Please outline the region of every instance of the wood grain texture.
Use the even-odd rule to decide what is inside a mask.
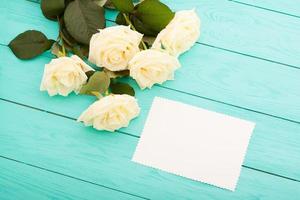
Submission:
[[[128,128],[122,129],[123,133],[111,134],[87,128],[67,118],[75,118],[96,99],[89,97],[72,95],[68,98],[52,97],[38,91],[44,64],[50,61],[49,53],[30,61],[21,61],[15,58],[6,46],[0,47],[0,111],[6,115],[0,122],[0,135],[1,139],[0,155],[7,156],[26,162],[127,192],[149,198],[159,199],[241,199],[296,199],[300,194],[300,167],[300,125],[277,117],[298,121],[300,116],[299,101],[299,70],[273,63],[259,60],[198,44],[190,52],[181,58],[183,66],[176,74],[176,81],[142,92],[134,84],[142,111],[141,116],[132,122]],[[135,164],[130,161],[138,139],[134,137],[140,134],[154,96],[160,96],[256,122],[257,126],[252,137],[237,190],[233,193],[200,183]],[[203,33],[200,42],[257,56],[294,65],[299,64],[297,44],[299,40],[299,21],[292,17],[227,1],[218,1],[198,0],[182,1],[167,1],[176,9],[192,8],[196,5],[201,16]],[[28,29],[37,29],[46,33],[48,37],[55,39],[57,35],[57,23],[45,19],[42,15],[38,4],[19,0],[9,1],[0,1],[0,20],[4,23],[2,27],[12,27],[0,31],[0,44],[6,44],[19,33]],[[31,180],[37,180],[43,186],[52,183],[44,180],[42,176],[35,177],[29,171],[23,185],[23,191],[31,187]],[[75,191],[85,187],[78,183],[71,189],[66,191],[65,196],[71,199],[73,194],[82,197]],[[6,102],[8,100],[31,106],[30,108]],[[16,167],[15,179],[19,180],[21,169]],[[254,110],[277,116],[272,117],[249,110]],[[105,17],[112,18],[115,13],[107,12]],[[267,174],[272,173],[288,177],[284,178]],[[259,172],[248,168],[255,168],[268,173]],[[91,195],[97,194],[94,190],[90,188]],[[95,199],[94,196],[87,195],[87,199]],[[299,181],[292,181],[287,178],[296,179]],[[35,195],[41,195],[42,190]],[[58,114],[65,116],[54,116]]]
[[[56,22],[49,20],[45,19],[45,18],[42,14],[39,4],[22,0],[12,0],[14,1],[6,0],[2,0],[0,3],[0,19],[4,28],[5,26],[6,28],[0,31],[1,44],[7,44],[17,35],[29,29],[35,29],[43,32],[48,38],[55,39],[57,38],[58,26]]]
[[[46,19],[43,15],[39,4],[31,1],[19,0],[2,0],[0,3],[0,11],[1,13],[0,18],[3,27],[12,27],[14,28],[5,29],[5,31],[0,31],[0,44],[4,44],[6,45],[17,35],[27,30],[32,29],[38,30],[43,32],[48,38],[52,39],[56,39],[58,35],[58,26],[57,22]],[[110,23],[108,21],[108,26]]]
[[[177,0],[162,0],[175,10],[189,9],[196,8],[202,22],[201,27],[201,36],[199,42],[230,50],[236,51],[245,54],[271,60],[282,63],[294,66],[300,68],[300,61],[298,57],[300,54],[300,49],[298,44],[300,43],[300,19],[272,12],[265,10],[247,6],[230,1],[224,0],[191,0],[187,1]],[[114,20],[116,15],[116,12],[110,12],[106,14],[109,19]]]
[[[130,199],[135,200],[142,199],[131,195],[119,192],[99,186],[81,181],[68,177],[43,170],[13,161],[1,158],[0,159],[0,167],[1,171],[0,176],[0,200],[19,200],[24,199],[32,200],[36,199],[41,200],[49,200],[58,199],[62,200],[73,199],[79,200],[96,199],[105,199],[109,200],[118,199],[124,199],[125,200]]]
[[[215,98],[226,99],[230,98],[240,105],[246,101],[248,105],[254,105],[275,112],[281,111],[286,115],[297,117],[299,112],[297,102],[299,98],[298,91],[290,92],[289,87],[295,87],[299,84],[297,70],[283,68],[280,66],[235,55],[229,54],[221,54],[225,52],[209,48],[197,46],[188,53],[182,57],[184,66],[179,70],[176,76],[176,81],[166,83],[166,87],[175,88],[179,87],[183,91],[191,91],[197,94],[202,94],[211,95]],[[69,98],[57,97],[50,98],[44,93],[40,93],[38,90],[44,64],[49,62],[50,58],[40,57],[32,61],[28,61],[24,62],[17,59],[4,47],[1,47],[1,54],[6,59],[1,59],[0,63],[2,79],[1,97],[50,111],[76,118],[94,99],[87,97],[77,97],[73,96]],[[292,156],[293,160],[282,164],[281,159],[286,160],[290,158],[286,153],[272,155],[272,151],[267,149],[263,151],[259,150],[253,152],[253,160],[259,160],[254,162],[249,165],[262,169],[296,178],[299,178],[299,172],[294,166],[297,164],[296,157]],[[167,92],[163,89],[157,89],[158,93],[154,92],[149,92],[150,96],[142,94],[139,90],[138,96],[143,105],[144,114],[134,123],[128,128],[123,130],[131,134],[139,135],[150,105],[150,101],[155,94],[159,95],[163,94],[167,97],[178,96],[177,92]],[[229,114],[234,114],[236,111],[238,117],[242,117],[250,115],[249,119],[256,122],[261,120],[259,114],[252,113],[226,106],[227,109],[223,109],[223,105],[216,103],[210,102],[208,108],[218,105],[216,110],[222,112],[224,110]],[[268,127],[268,125],[281,120],[271,119],[265,121],[271,121],[264,124],[265,119],[261,123],[264,127],[262,133],[266,132],[266,139],[262,140],[261,144],[271,138],[270,148],[275,143],[274,139],[274,130]],[[43,20],[39,23],[32,23],[32,26],[40,27],[40,24],[51,24],[54,22],[44,19],[40,12],[34,19],[26,18],[27,21],[39,19]],[[281,127],[278,132],[282,133],[282,137],[275,139],[279,141],[285,138],[284,134],[291,130],[294,132],[294,128],[287,128],[282,121],[277,128]],[[272,162],[276,162],[275,166],[267,164],[264,158],[265,153],[271,157]],[[295,144],[290,148],[293,155],[297,155],[299,150]],[[194,102],[207,102],[194,97],[193,101],[184,100],[184,102],[190,103]],[[13,89],[8,90],[4,88],[5,84],[10,83]],[[287,147],[295,136],[290,136],[290,142],[281,144]],[[193,58],[198,57],[198,53],[205,59],[195,60]],[[263,71],[262,77],[256,77],[258,71]],[[283,79],[279,82],[275,81],[278,77]],[[189,100],[190,97],[186,95],[181,95]],[[37,4],[25,4],[33,7]],[[267,70],[265,65],[272,65]],[[286,77],[289,77],[288,81],[284,83]],[[295,127],[295,125],[288,124],[287,126]],[[29,10],[34,13],[34,8]],[[4,34],[12,37],[11,34]],[[200,107],[202,103],[197,103]],[[49,28],[52,30],[56,27]],[[273,72],[272,76],[268,75]],[[249,79],[247,75],[251,75]],[[262,118],[269,119],[268,117]]]
[[[189,9],[196,8],[202,20],[202,34],[199,42],[226,49],[257,57],[270,60],[295,67],[300,68],[300,61],[297,55],[300,55],[300,50],[298,47],[298,43],[300,43],[300,23],[299,19],[283,15],[265,10],[247,6],[230,1],[224,0],[191,0],[187,1],[175,0],[164,0],[165,3],[175,10]],[[109,9],[105,16],[111,20],[115,20],[116,12],[110,11]],[[6,4],[16,4],[15,1],[24,1],[22,0],[14,0]],[[38,4],[36,3],[30,2],[30,4]],[[35,6],[39,9],[39,5]]]
[[[176,74],[176,81],[168,82],[165,87],[212,99],[245,108],[285,118],[300,122],[300,90],[296,90],[300,87],[300,70],[292,68],[287,68],[277,64],[248,57],[216,49],[201,45],[196,45],[193,49],[180,58],[183,66]],[[24,30],[32,28],[40,30],[49,33],[49,37],[54,38],[57,30],[56,24],[44,18],[41,13],[38,4],[30,2],[22,4],[13,5],[14,11],[9,11],[7,19],[11,19],[9,23],[13,24],[17,27],[22,26]],[[3,37],[0,37],[0,42],[6,43],[14,37],[14,29],[8,29],[3,32]],[[22,18],[14,19],[10,16],[20,12],[20,10],[25,10]],[[23,8],[25,4],[27,8]],[[39,18],[40,22],[36,22]]]
[[[271,172],[300,180],[300,174],[298,166],[300,166],[300,149],[298,141],[300,141],[300,124],[288,122],[283,120],[238,108],[209,100],[159,87],[153,87],[152,90],[141,91],[133,81],[129,82],[134,86],[139,103],[142,109],[141,115],[131,123],[129,127],[121,130],[132,135],[139,136],[141,132],[153,98],[159,96],[172,99],[219,112],[253,121],[257,124],[249,149],[246,161],[247,166],[252,167]],[[96,99],[88,96],[77,96],[73,94],[66,98],[61,96],[49,97],[47,93],[39,91],[40,80],[43,72],[43,65],[51,58],[43,57],[39,57],[31,61],[21,61],[14,57],[6,47],[0,47],[0,54],[6,58],[0,60],[0,98],[2,98],[21,103],[37,108],[73,118],[77,118],[83,110],[84,110]],[[8,84],[11,88],[6,88]]]
[[[120,134],[102,133],[90,128],[86,128],[74,121],[9,103],[4,102],[0,102],[0,110],[6,114],[5,118],[1,121],[2,125],[0,137],[2,142],[1,149],[1,155],[29,163],[52,170],[67,174],[113,188],[118,188],[118,189],[152,199],[228,199],[232,200],[237,199],[285,199],[287,195],[292,194],[288,199],[297,199],[300,194],[300,183],[244,168],[242,170],[240,179],[237,188],[235,192],[228,191],[157,170],[140,165],[130,161],[138,139]],[[16,145],[20,150],[16,150]]]
[[[300,0],[286,0],[282,1],[266,0],[232,0],[233,2],[244,3],[249,5],[276,12],[283,14],[290,15],[288,16],[296,17],[300,18]]]

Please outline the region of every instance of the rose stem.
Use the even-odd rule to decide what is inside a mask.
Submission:
[[[124,13],[123,12],[123,16],[127,24],[130,25],[133,30],[136,31],[136,29],[131,22],[128,16]],[[142,44],[144,50],[147,50],[147,46],[146,45],[143,41],[144,40],[141,40],[141,44]]]
[[[98,92],[90,92],[100,100],[100,99],[104,97]]]
[[[61,47],[62,45],[62,52],[63,56],[66,56],[66,52],[64,44],[64,40],[61,41],[62,43]]]

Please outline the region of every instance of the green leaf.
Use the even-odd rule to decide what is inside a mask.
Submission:
[[[105,2],[105,3],[104,7],[110,9],[116,9],[113,3],[112,4],[112,0],[94,0],[96,1],[98,5],[103,5],[103,2]],[[142,1],[144,0],[133,0],[133,4],[135,5],[141,2]]]
[[[74,0],[65,0],[65,7],[67,7],[69,3],[70,3]]]
[[[64,43],[68,44],[71,47],[75,46],[76,44],[77,46],[77,43],[73,37],[69,34],[65,26],[65,23],[63,17],[59,17],[58,19],[59,27],[59,32],[60,36]]]
[[[110,86],[111,92],[114,94],[127,94],[133,96],[135,96],[135,92],[134,90],[129,84],[125,83],[111,83]]]
[[[96,4],[91,0],[76,0],[70,3],[69,3],[65,11],[64,15],[64,19],[65,25],[67,30],[74,39],[79,42],[88,45],[92,35],[98,32],[98,29],[103,29],[105,26],[104,9]]]
[[[112,2],[110,1],[112,0],[107,0],[107,1],[104,6],[105,8],[112,9],[114,10],[115,8]]]
[[[143,43],[146,43],[148,47],[151,47],[153,44],[156,38],[157,37],[145,36],[144,36],[142,40],[145,42]]]
[[[130,72],[129,70],[115,71],[111,71],[105,68],[102,70],[111,78],[117,78],[122,77],[129,76]]]
[[[73,53],[78,56],[82,59],[85,59],[85,55],[84,57],[82,50],[80,46],[74,46],[72,49]]]
[[[8,46],[12,50],[16,57],[20,58],[21,59],[29,59],[37,56],[50,49],[52,45],[55,41],[54,40],[50,40],[41,32],[34,30],[29,30],[20,34],[11,41]]]
[[[144,23],[139,19],[136,16],[132,15],[131,18],[130,18],[133,25],[136,29],[139,32],[144,34],[145,35],[150,36],[154,36],[156,37],[159,32],[157,31],[152,30],[152,27],[151,27]]]
[[[131,14],[129,14],[129,16],[130,20],[137,31],[144,34],[144,35],[151,36],[157,36],[158,32],[156,31],[150,30],[152,29],[145,24],[140,21],[135,15]],[[116,18],[116,23],[119,25],[129,25],[126,22],[125,17],[124,19],[123,13],[119,12]]]
[[[121,12],[124,13],[129,13],[133,11],[134,9],[134,5],[132,1],[133,0],[111,0],[111,1],[116,9]]]
[[[57,18],[57,16],[59,16],[64,12],[65,4],[65,0],[42,0],[41,3],[41,8],[43,15],[47,18],[52,20],[56,20]]]
[[[94,2],[98,5],[102,7],[107,3],[108,3],[108,0],[94,0]]]
[[[119,12],[116,18],[116,23],[119,25],[127,25],[126,21],[123,15],[123,13]]]
[[[81,45],[80,48],[80,50],[83,55],[83,56],[87,58],[89,54],[89,45]]]
[[[93,92],[97,92],[102,93],[106,92],[109,87],[110,83],[110,79],[106,73],[104,72],[98,72],[100,71],[93,73],[93,75],[89,78],[88,82],[84,85],[83,86],[80,91],[80,94],[93,95]]]
[[[174,14],[169,7],[162,3],[158,0],[145,0],[136,6],[136,10],[135,15],[141,22],[151,28],[151,30],[156,31],[157,33],[159,32],[166,27],[173,18]]]
[[[90,78],[96,71],[91,70],[86,72],[85,73],[89,80]]]

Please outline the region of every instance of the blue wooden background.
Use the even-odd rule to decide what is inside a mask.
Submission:
[[[57,35],[57,24],[44,18],[38,2],[22,0],[0,0],[0,7],[0,129],[0,200],[33,199],[192,199],[248,200],[255,199],[300,199],[300,0],[287,0],[283,1],[261,0],[165,0],[174,10],[196,8],[202,20],[202,36],[194,48],[180,58],[182,66],[176,73],[176,80],[143,92],[139,90],[133,81],[142,111],[140,117],[133,121],[130,126],[115,133],[100,132],[86,127],[74,121],[83,110],[95,100],[93,97],[71,95],[67,98],[58,96],[50,97],[45,93],[38,92],[44,66],[51,58],[50,52],[29,61],[21,61],[14,56],[7,46],[10,40],[21,32],[30,29],[36,29],[44,32],[49,37],[55,39]],[[131,159],[154,96],[161,96],[256,122],[257,125],[252,137],[236,191],[232,192],[133,163]],[[116,13],[108,10],[106,17],[108,25],[113,24]]]

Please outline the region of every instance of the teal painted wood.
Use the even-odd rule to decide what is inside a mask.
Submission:
[[[2,0],[0,3],[0,14],[1,12],[0,19],[3,26],[8,28],[4,29],[1,29],[0,34],[1,41],[0,42],[2,44],[7,44],[17,35],[29,29],[35,29],[43,32],[47,36],[52,39],[57,39],[57,34],[58,26],[56,22],[45,19],[42,14],[39,4],[22,0]],[[9,28],[11,32],[7,32]]]
[[[246,5],[253,6],[259,8],[266,9],[272,11],[279,12],[279,13],[288,15],[296,17],[300,17],[300,9],[299,4],[300,6],[300,1],[298,0],[287,0],[283,1],[265,0],[227,0],[230,1],[239,3],[243,3]],[[37,3],[40,3],[40,0],[27,0],[29,1]],[[167,0],[162,1],[168,4],[171,3]]]
[[[63,200],[72,199],[81,200],[92,199],[119,200],[123,199],[126,200],[130,199],[134,200],[143,199],[134,196],[116,191],[92,184],[81,181],[68,177],[43,170],[13,161],[1,158],[0,159],[0,166],[1,170],[0,177],[0,200],[19,200],[23,199],[34,200],[49,200],[58,199]]]
[[[170,81],[162,86],[193,94],[242,107],[248,109],[254,110],[300,122],[300,89],[300,69],[288,68],[272,63],[247,57],[218,50],[203,46],[196,46],[179,59],[183,66],[176,72],[175,81]]]
[[[252,7],[247,6],[230,1],[224,0],[191,0],[187,1],[177,0],[164,0],[164,2],[171,6],[174,10],[178,10],[196,8],[202,20],[202,33],[199,42],[239,52],[246,54],[279,62],[295,66],[300,67],[300,61],[298,57],[300,54],[300,49],[298,44],[300,43],[300,19]],[[113,20],[115,19],[116,13],[110,12],[108,17]]]
[[[156,96],[160,96],[180,101],[230,115],[250,120],[256,122],[257,124],[249,149],[246,161],[247,166],[252,167],[271,172],[300,180],[300,174],[298,166],[300,166],[300,146],[298,141],[300,141],[300,128],[299,124],[290,122],[272,117],[226,105],[209,100],[189,95],[159,87],[155,87],[151,90],[142,91],[138,89],[134,81],[130,81],[135,88],[137,97],[142,110],[141,115],[131,123],[129,127],[121,130],[130,134],[138,136],[140,134],[153,98]],[[22,61],[15,58],[7,49],[7,47],[1,47],[0,53],[6,59],[0,59],[0,97],[48,111],[56,113],[73,118],[77,118],[83,110],[84,110],[96,99],[88,96],[77,96],[73,94],[66,98],[61,96],[49,97],[47,93],[43,93],[39,91],[40,80],[43,72],[43,64],[48,62],[49,58],[43,57],[39,57],[32,61]],[[6,85],[10,85],[10,89],[7,89]]]
[[[295,89],[300,87],[300,71],[293,68],[285,68],[280,65],[243,56],[212,48],[200,45],[196,45],[193,49],[179,59],[184,66],[176,73],[176,81],[169,82],[163,86],[190,93],[246,108],[290,119],[296,121],[300,121],[300,90]],[[46,19],[42,16],[38,4],[26,2],[26,9],[18,4],[14,5],[15,10],[8,13],[9,22],[16,27],[22,26],[23,30],[31,28],[41,29],[53,36],[56,34],[57,28],[53,22]],[[11,40],[16,34],[13,28],[2,32],[3,36],[0,40],[4,44],[6,40]],[[23,9],[28,11],[25,17],[12,19],[11,15],[19,13]],[[35,22],[39,19],[39,23]]]
[[[232,0],[235,2],[248,4],[252,6],[256,6],[261,8],[271,10],[275,12],[280,12],[278,13],[289,15],[295,17],[299,17],[300,19],[300,0],[286,0],[282,1],[266,0]]]
[[[196,8],[202,20],[202,35],[199,41],[203,43],[239,52],[245,54],[271,60],[293,66],[300,67],[300,62],[297,55],[300,55],[300,50],[298,47],[300,31],[300,23],[299,19],[282,15],[264,10],[251,7],[224,0],[193,0],[185,1],[177,0],[169,1],[165,0],[164,2],[171,6],[175,10]],[[16,2],[25,2],[22,0],[16,0],[12,1],[3,1],[1,7],[7,6],[11,7],[8,12],[13,12],[15,4],[19,4]],[[108,11],[106,15],[108,19],[114,20],[117,12]],[[36,9],[33,9],[39,13],[40,13],[39,6],[37,3],[30,2],[27,4],[36,4]],[[29,16],[35,16],[30,10],[22,9],[21,12],[26,12],[30,13]]]
[[[280,107],[280,112],[294,116],[298,116],[297,104],[296,100],[300,98],[295,89],[295,93],[290,92],[289,87],[293,87],[300,83],[297,79],[298,71],[291,68],[287,68],[279,66],[271,67],[275,64],[266,63],[272,65],[265,70],[265,63],[258,64],[261,61],[231,54],[220,54],[218,50],[202,47],[203,51],[197,46],[189,52],[192,58],[188,60],[189,54],[184,55],[182,59],[184,65],[178,72],[176,76],[176,81],[169,82],[164,86],[171,87],[175,83],[174,89],[180,88],[183,91],[196,91],[195,94],[205,93],[222,99],[229,98],[240,104],[248,101],[253,105],[278,112]],[[43,65],[51,60],[46,57],[40,57],[32,61],[21,61],[14,57],[7,47],[0,47],[1,55],[6,59],[1,59],[0,64],[2,87],[7,83],[11,84],[12,89],[8,90],[4,88],[0,90],[1,97],[50,111],[66,115],[75,118],[93,101],[91,97],[73,96],[69,98],[57,97],[50,98],[44,93],[38,91],[40,81],[43,71]],[[269,155],[276,164],[276,166],[265,165],[264,156],[266,150],[271,152],[266,154],[272,154],[272,150],[267,149],[264,151],[253,151],[258,154],[259,160],[249,164],[256,167],[258,165],[260,169],[269,170],[273,172],[297,178],[299,178],[299,170],[295,167],[296,159],[289,161],[289,156],[286,156],[287,152],[281,154]],[[150,105],[150,101],[146,98],[148,96],[137,89],[139,98],[145,111],[135,124],[124,130],[135,135],[139,135],[141,128]],[[234,115],[236,111],[238,117],[247,117],[250,115],[249,119],[256,122],[260,120],[260,115],[239,109],[234,108],[226,106],[226,113]],[[271,118],[270,122],[263,122],[268,120],[264,120],[261,123],[264,127],[262,132],[267,132],[267,138],[273,141],[273,130],[267,127],[273,123],[279,121]],[[163,89],[158,89],[149,91],[151,98],[155,95],[163,95],[168,97],[172,97],[171,93],[177,97],[179,93],[167,92]],[[210,102],[212,108],[217,105],[216,111],[224,112],[223,105],[218,103]],[[192,59],[197,57],[197,52],[206,59],[198,61],[207,67],[198,66],[198,62]],[[279,132],[286,134],[291,128],[286,129],[283,121],[280,126]],[[184,100],[184,102],[191,103],[200,101],[199,106],[205,101],[195,97],[193,101]],[[295,155],[299,154],[298,148],[295,144],[292,148]],[[280,85],[276,81],[276,77],[282,78]],[[285,163],[279,162],[281,159],[285,159],[290,162]],[[286,105],[290,105],[292,112],[286,109]],[[255,74],[265,75],[258,79]],[[189,95],[181,95],[189,100]],[[236,56],[241,60],[236,64],[237,61]],[[221,78],[215,75],[221,73]],[[289,146],[289,143],[284,143],[283,145]],[[258,159],[254,155],[253,160]],[[272,71],[273,75],[269,76]],[[249,80],[248,75],[251,75]],[[253,100],[251,103],[249,99]],[[296,136],[289,136],[293,138]],[[239,88],[240,85],[244,86]]]
[[[144,173],[143,168],[138,167],[137,171],[133,170],[133,165],[123,165],[124,162],[129,162],[131,155],[118,154],[118,156],[113,155],[118,144],[122,144],[120,149],[132,153],[136,143],[136,138],[133,143],[126,142],[133,137],[118,134],[119,140],[111,139],[102,147],[97,146],[99,141],[94,138],[86,138],[86,135],[98,135],[95,130],[83,128],[78,131],[75,125],[59,128],[67,123],[63,120],[58,127],[45,131],[39,127],[44,125],[49,128],[56,124],[56,120],[52,120],[53,116],[49,117],[35,117],[37,123],[32,123],[30,119],[23,121],[18,130],[11,126],[7,129],[10,134],[3,135],[9,142],[8,144],[24,147],[14,151],[7,145],[3,148],[9,155],[28,160],[46,167],[88,178],[92,180],[129,191],[137,191],[142,194],[158,191],[157,195],[149,194],[149,197],[171,197],[175,195],[178,199],[186,197],[194,198],[203,197],[219,199],[230,198],[236,199],[246,197],[246,199],[263,197],[281,199],[285,199],[286,195],[292,193],[298,195],[299,188],[296,182],[292,182],[243,168],[242,178],[247,170],[246,177],[241,179],[238,193],[217,192],[217,188],[207,189],[205,183],[200,187],[190,184],[190,181],[159,172],[148,170]],[[130,134],[139,135],[152,99],[156,95],[171,98],[195,105],[258,122],[258,126],[252,138],[245,164],[247,166],[299,179],[299,138],[299,125],[241,109],[168,90],[156,86],[152,91],[138,92],[138,96],[143,110],[141,117],[134,121],[130,127],[122,130]],[[77,97],[73,95],[69,98],[54,97],[50,99],[46,94],[42,94],[38,90],[42,69],[41,67],[50,58],[40,57],[31,62],[22,62],[15,59],[7,59],[11,53],[6,50],[0,51],[0,60],[7,60],[0,64],[0,96],[36,107],[70,116],[76,117],[94,99],[87,97]],[[38,5],[24,3],[21,7],[4,8],[10,4],[0,5],[0,11],[5,15],[0,15],[0,19],[10,20],[9,23],[15,23],[15,29],[26,30],[30,27],[40,27],[52,37],[56,37],[56,24],[44,19],[40,12]],[[272,78],[265,81],[261,78],[250,87],[250,80],[245,80],[247,91],[241,91],[244,97],[256,95],[251,92],[260,91],[258,98],[252,98],[254,102],[266,98],[262,103],[266,106],[274,102],[280,107],[280,100],[286,100],[294,95],[297,97],[297,92],[286,98],[267,91],[273,91],[285,95],[281,91],[281,86],[272,87]],[[218,91],[229,90],[222,93],[226,97],[232,95],[240,96],[236,86],[232,92],[231,87],[236,85],[231,82],[235,78],[226,79],[228,77],[238,77],[246,71],[226,67],[234,62],[240,62],[238,66],[243,65],[245,59],[228,59],[232,55],[224,56],[213,51],[208,54],[204,48],[193,55],[197,55],[202,51],[209,55],[211,60],[215,54],[219,56],[225,64],[213,69],[215,71],[206,71],[210,74],[219,73],[222,69],[230,72],[230,76],[227,73],[219,83],[223,82],[228,85]],[[83,169],[102,170],[100,175],[104,174],[105,178],[96,177],[93,172],[84,173],[67,165],[68,161],[75,166],[80,166],[84,165]],[[0,40],[6,41],[4,45],[20,31],[6,30],[0,33]],[[207,81],[212,83],[203,82],[202,90],[206,91],[210,87],[216,88],[216,93],[221,85],[212,85],[221,77]],[[21,129],[30,125],[34,127],[27,131],[39,129],[41,133],[23,133]],[[272,66],[279,69],[275,74],[283,73],[287,78],[291,73],[277,65]],[[195,76],[182,73],[185,78],[179,80],[194,81]],[[100,152],[111,152],[100,161],[96,154]],[[12,112],[11,115],[19,114],[19,109],[13,109],[7,108],[4,113]],[[74,136],[60,138],[61,133],[70,133]],[[82,151],[81,144],[88,141],[86,150]],[[116,165],[125,166],[125,169],[111,169]],[[11,85],[13,89],[9,90],[5,86],[12,82],[18,82]],[[172,81],[164,86],[177,88]],[[264,73],[272,72],[273,68],[267,67]],[[204,194],[194,193],[194,190],[204,190]],[[14,66],[12,71],[6,71],[7,66]],[[111,137],[111,134],[104,135],[100,132],[100,137]],[[37,147],[32,148],[36,142],[43,140]],[[261,63],[255,70],[266,67]],[[10,138],[15,132],[19,137]],[[21,120],[25,114],[21,114],[17,121]],[[192,63],[196,72],[198,65]],[[259,191],[254,191],[254,187],[260,187]],[[59,150],[66,153],[59,156]],[[269,94],[271,98],[271,103],[267,99]],[[282,87],[286,89],[290,82]],[[279,110],[274,105],[275,113]],[[61,139],[57,146],[56,139]],[[256,66],[257,62],[249,62]],[[32,75],[27,73],[33,69]],[[134,181],[133,185],[125,185]],[[265,84],[271,84],[264,87],[260,86]],[[50,122],[37,121],[42,119]],[[202,64],[208,64],[206,59]],[[192,86],[198,86],[201,81]],[[31,110],[27,116],[32,116]],[[123,177],[129,172],[129,177]],[[285,117],[290,113],[284,112]],[[25,156],[22,149],[26,149]],[[66,155],[71,157],[65,160]],[[253,76],[255,72],[249,71]],[[24,19],[30,19],[24,23]],[[15,35],[9,34],[15,31]],[[168,180],[160,182],[164,178]],[[45,136],[44,140],[39,138]],[[53,137],[51,141],[46,140]],[[189,80],[188,75],[193,79]],[[224,98],[221,94],[219,98]],[[245,99],[241,99],[244,104]],[[271,191],[271,186],[275,191]]]
[[[0,110],[6,114],[5,118],[1,120],[2,125],[0,137],[2,142],[1,147],[1,155],[9,157],[62,173],[67,174],[103,185],[149,198],[154,199],[218,199],[227,200],[244,199],[246,200],[263,198],[264,199],[297,199],[300,194],[300,183],[249,169],[243,167],[237,189],[235,192],[224,190],[202,183],[194,181],[137,164],[131,161],[131,157],[137,144],[138,138],[130,137],[121,134],[101,133],[91,128],[86,128],[74,121],[14,104],[4,102],[0,102]]]
[[[9,30],[0,31],[0,44],[4,44],[6,45],[17,35],[29,29],[35,29],[43,32],[47,36],[52,39],[56,39],[58,35],[57,36],[58,30],[58,26],[56,22],[46,19],[41,12],[40,5],[36,3],[30,1],[20,0],[0,0],[0,13],[1,11],[0,19],[3,27],[14,27]],[[111,24],[109,21],[107,25]]]

